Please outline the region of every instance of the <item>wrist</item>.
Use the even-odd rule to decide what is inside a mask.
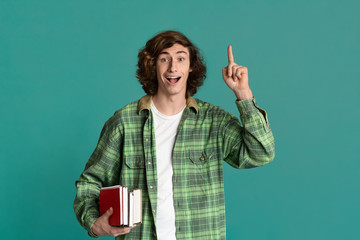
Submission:
[[[253,97],[253,96],[252,92],[250,88],[246,89],[238,90],[234,90],[234,93],[237,98],[238,101],[240,101],[248,99],[252,99]]]

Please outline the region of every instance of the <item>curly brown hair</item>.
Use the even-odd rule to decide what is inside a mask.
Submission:
[[[152,38],[148,40],[144,48],[139,50],[136,76],[141,84],[145,92],[150,95],[156,95],[158,88],[158,84],[156,72],[156,62],[159,55],[164,49],[172,47],[176,43],[188,48],[190,55],[190,67],[192,70],[189,74],[187,81],[187,90],[186,97],[192,96],[197,92],[197,88],[201,86],[206,76],[206,67],[197,47],[182,33],[175,31],[163,31]]]

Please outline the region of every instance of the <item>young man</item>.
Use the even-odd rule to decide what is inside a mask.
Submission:
[[[183,34],[173,31],[165,31],[153,37],[139,53],[137,76],[147,95],[135,102],[129,104],[118,111],[106,122],[95,150],[76,184],[77,194],[74,204],[74,210],[81,225],[89,232],[90,236],[114,236],[118,239],[226,239],[222,160],[236,168],[251,168],[270,163],[274,157],[274,141],[265,111],[257,106],[248,83],[248,68],[235,64],[231,46],[228,47],[228,65],[222,69],[223,80],[234,93],[242,124],[239,119],[220,108],[192,97],[205,78],[206,69],[201,60],[198,50]],[[110,226],[108,220],[112,213],[112,208],[99,217],[98,195],[100,187],[118,185],[128,186],[129,190],[139,188],[143,189],[143,223],[131,229],[127,228]]]

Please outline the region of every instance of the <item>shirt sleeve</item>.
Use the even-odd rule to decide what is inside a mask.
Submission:
[[[232,115],[224,118],[222,125],[221,135],[223,143],[223,148],[224,160],[232,166],[236,168],[251,168],[265,165],[273,160],[275,155],[275,144],[274,139],[267,116],[266,110],[262,109],[256,104],[255,99],[246,99],[248,100],[236,101],[236,105],[240,113],[241,124],[239,119]]]
[[[120,155],[119,148],[121,140],[121,132],[115,127],[111,127],[109,121],[108,121],[103,128],[97,145],[86,165],[84,170],[75,184],[77,189],[77,194],[73,205],[75,213],[79,222],[88,232],[89,236],[94,237],[99,237],[90,230],[93,224],[99,216],[99,192],[101,187],[116,185],[118,182],[120,162]]]

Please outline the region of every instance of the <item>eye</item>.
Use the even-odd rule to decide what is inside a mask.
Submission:
[[[168,62],[168,59],[164,58],[161,58],[160,61],[161,63],[166,62]]]
[[[179,61],[184,61],[185,59],[186,58],[181,58],[183,57],[179,58]]]

